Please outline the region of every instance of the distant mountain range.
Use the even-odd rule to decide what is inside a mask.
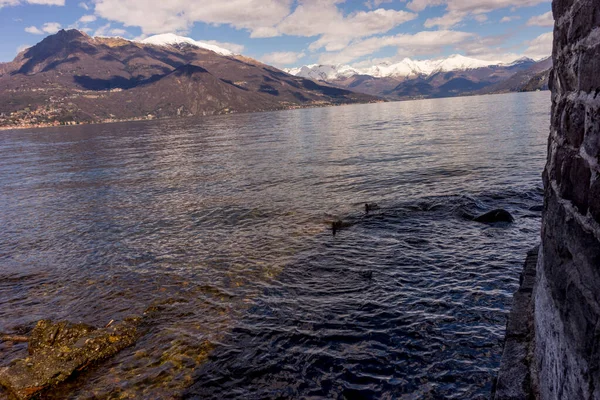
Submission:
[[[170,34],[151,37],[139,42],[119,38],[91,37],[77,30],[62,31],[47,37],[36,45],[21,52],[11,63],[0,63],[0,126],[28,126],[93,122],[246,112],[353,103],[382,101],[378,98],[287,74],[280,70],[214,45]]]
[[[36,126],[143,119],[288,109],[303,107],[396,100],[546,89],[551,65],[550,58],[538,62],[524,58],[509,64],[493,63],[456,55],[446,59],[417,61],[406,59],[394,64],[380,64],[361,69],[344,66],[311,65],[283,71],[215,45],[172,34],[157,35],[138,41],[106,37],[91,37],[77,30],[62,30],[19,54],[11,63],[0,63],[0,127]]]
[[[309,65],[284,71],[297,76],[308,78],[358,92],[386,98],[390,100],[400,100],[420,98],[445,97],[474,94],[500,93],[512,91],[530,91],[547,89],[549,72],[552,66],[551,57],[537,62],[528,58],[521,58],[511,63],[504,63],[484,61],[458,55],[454,55],[442,60],[413,60],[406,58],[398,63],[389,64],[381,64],[359,69],[344,65]]]

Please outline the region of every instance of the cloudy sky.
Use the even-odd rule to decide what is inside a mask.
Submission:
[[[77,28],[91,35],[114,36],[137,39],[160,33],[172,32],[219,45],[280,67],[288,67],[316,63],[362,65],[383,61],[393,61],[408,57],[415,59],[441,58],[455,53],[490,61],[511,61],[524,55],[537,59],[551,55],[552,25],[551,0],[173,0],[0,0],[0,61],[11,61],[19,50],[38,42],[44,37],[62,28]]]

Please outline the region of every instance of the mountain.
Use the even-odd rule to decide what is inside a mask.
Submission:
[[[218,46],[206,43],[189,38],[176,35],[171,33],[155,35],[139,41],[141,43],[162,46],[176,46],[189,45],[209,50],[221,55],[228,56],[234,55],[235,54],[231,51]]]
[[[290,75],[280,70],[214,45],[172,35],[158,35],[139,42],[121,38],[91,37],[77,30],[62,31],[47,37],[36,45],[21,52],[12,62],[0,64],[0,126],[23,126],[65,123],[78,123],[133,119],[141,119],[286,109],[301,107],[380,101],[375,97]]]
[[[550,57],[544,59],[524,70],[519,71],[507,79],[503,81],[482,89],[478,94],[491,94],[528,91],[543,90],[548,90],[548,85],[549,77],[552,66],[552,58]]]
[[[501,87],[501,84],[516,76],[523,76],[517,81],[533,79],[530,69],[548,71],[547,60],[537,62],[528,58],[521,58],[511,63],[504,63],[484,61],[458,55],[454,55],[442,60],[412,60],[407,58],[395,64],[384,63],[360,69],[342,65],[332,66],[312,65],[287,71],[293,74],[317,80],[354,91],[395,100],[420,98],[457,96],[484,92],[487,87]]]
[[[445,72],[459,70],[464,70],[485,67],[492,65],[497,65],[501,64],[497,62],[484,61],[459,55],[453,55],[445,59],[437,60],[414,60],[406,58],[397,63],[382,63],[362,68],[356,68],[346,65],[321,65],[317,64],[304,66],[299,68],[287,69],[283,69],[287,72],[294,75],[312,79],[316,79],[325,81],[346,78],[356,75],[365,75],[380,78],[407,78],[425,75],[429,75],[436,72]]]

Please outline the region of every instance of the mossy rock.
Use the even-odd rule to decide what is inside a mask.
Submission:
[[[29,357],[13,361],[8,367],[0,369],[0,384],[12,392],[17,399],[29,399],[39,394],[43,391],[64,381],[74,374],[99,361],[111,357],[123,349],[134,344],[138,338],[137,327],[140,319],[134,318],[100,329],[84,324],[75,324],[65,321],[54,323],[47,320],[39,321],[30,336],[28,349]]]

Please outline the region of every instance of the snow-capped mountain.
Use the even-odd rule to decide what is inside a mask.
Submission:
[[[528,64],[533,63],[536,61],[532,59],[527,57],[522,57],[512,62],[508,63],[500,64],[503,66],[509,67],[524,64]]]
[[[324,81],[334,80],[347,78],[356,75],[366,75],[381,78],[393,77],[398,78],[407,78],[425,75],[430,75],[435,72],[440,72],[461,71],[502,64],[497,61],[485,61],[467,57],[460,55],[453,55],[447,58],[439,60],[414,60],[406,58],[397,63],[383,63],[364,68],[354,68],[347,65],[309,65],[298,68],[284,70],[293,75]]]
[[[501,63],[497,61],[485,61],[467,57],[460,55],[453,55],[448,58],[442,60],[437,63],[433,72],[439,72],[437,71],[446,72],[453,71],[466,70],[487,67],[493,65],[497,65]]]
[[[309,65],[298,68],[284,69],[288,74],[316,80],[326,81],[350,77],[361,73],[360,71],[351,67],[343,65],[324,65],[312,64],[314,65]]]
[[[332,85],[358,92],[382,97],[392,100],[439,97],[451,97],[466,94],[506,92],[547,88],[548,77],[552,59],[537,61],[524,57],[509,63],[480,60],[459,55],[454,55],[444,59],[430,60],[414,60],[406,58],[396,63],[382,63],[375,65],[357,65],[352,67],[345,65],[310,65],[299,68],[286,70],[286,72],[305,78],[324,81]]]
[[[176,35],[172,33],[165,33],[167,34],[162,34],[151,36],[147,38],[140,41],[141,43],[162,46],[166,46],[186,44],[209,50],[216,52],[218,54],[228,56],[235,54],[231,51],[226,49],[218,46],[203,42],[194,40],[194,39],[186,37]]]

